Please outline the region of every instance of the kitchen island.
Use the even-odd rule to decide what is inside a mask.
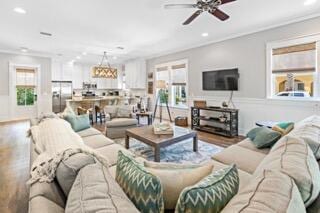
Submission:
[[[94,111],[95,110],[95,106],[102,107],[106,105],[131,105],[136,104],[136,100],[138,100],[134,97],[122,96],[94,96],[90,97],[74,96],[72,99],[66,100],[66,105],[70,107],[76,112],[78,107],[89,108],[90,108]],[[95,112],[93,114],[95,117]]]

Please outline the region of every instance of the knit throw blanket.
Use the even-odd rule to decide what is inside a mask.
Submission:
[[[46,153],[41,153],[38,157],[34,162],[31,169],[31,178],[26,183],[30,185],[33,184],[37,182],[47,182],[47,183],[51,182],[55,179],[56,175],[56,171],[60,162],[66,160],[73,155],[80,153],[86,154],[92,156],[96,161],[97,162],[101,163],[103,166],[108,167],[108,161],[103,157],[95,152],[91,149],[85,149],[79,148],[77,149],[67,149],[51,156]]]
[[[71,156],[78,153],[82,153],[90,155],[93,157],[103,165],[108,167],[107,159],[102,156],[89,147],[85,145],[81,137],[76,133],[72,129],[69,123],[61,119],[47,119],[42,122],[37,126],[31,127],[31,135],[37,148],[40,147],[41,153],[36,159],[33,163],[31,170],[31,179],[27,182],[30,184],[37,182],[51,182],[54,180],[57,167],[61,161],[68,159]]]

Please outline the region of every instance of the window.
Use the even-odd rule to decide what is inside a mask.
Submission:
[[[281,98],[291,98],[302,99],[319,98],[318,87],[317,53],[318,50],[317,45],[317,39],[309,40],[311,39],[301,39],[297,40],[271,44],[268,48],[268,53],[271,60],[268,60],[269,66],[269,71],[268,73],[270,81],[268,86],[270,87],[268,91],[269,92],[268,97]]]
[[[17,105],[20,106],[31,106],[35,104],[36,98],[36,94],[35,89],[36,85],[35,70],[31,69],[16,69],[16,89]]]
[[[163,98],[160,98],[160,103],[164,104],[167,97],[169,106],[183,108],[187,108],[187,60],[182,60],[156,66],[156,81],[164,81],[166,85],[166,89],[163,91],[161,91],[165,93],[163,95],[159,95]],[[156,88],[156,95],[158,95],[160,90],[159,88]]]

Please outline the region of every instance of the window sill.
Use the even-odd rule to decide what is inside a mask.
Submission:
[[[293,97],[286,97],[280,98],[282,97],[268,97],[267,100],[283,101],[291,101],[306,102],[319,102],[320,100],[320,98],[307,98],[295,97],[297,98]]]
[[[190,108],[187,106],[182,106],[168,105],[169,108],[173,108],[178,109],[187,110]],[[162,107],[166,107],[166,105],[165,104],[161,104]]]

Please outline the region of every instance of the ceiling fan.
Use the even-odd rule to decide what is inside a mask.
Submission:
[[[183,24],[183,25],[187,25],[189,24],[203,12],[207,12],[216,17],[222,21],[228,20],[229,16],[221,10],[218,7],[224,4],[236,1],[237,0],[197,0],[197,4],[168,4],[163,7],[166,9],[175,9],[194,8],[198,10],[192,14]]]

